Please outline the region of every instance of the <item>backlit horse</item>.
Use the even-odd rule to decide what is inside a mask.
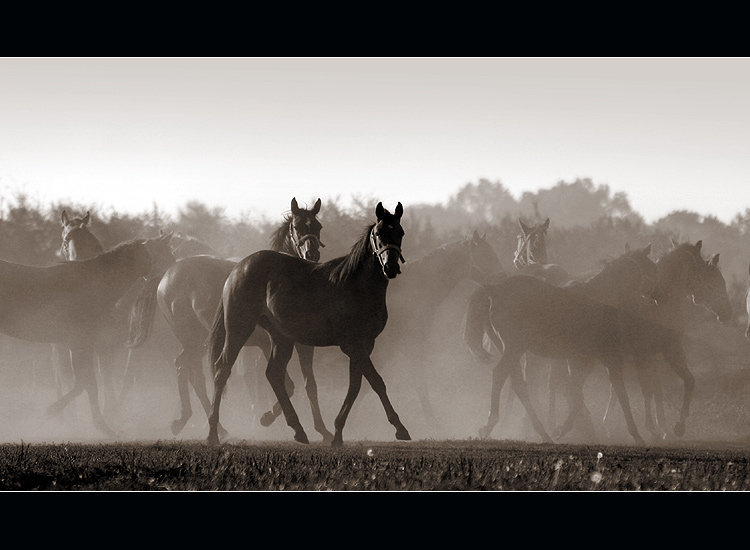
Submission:
[[[199,255],[178,260],[154,286],[151,292],[143,294],[144,300],[138,305],[131,324],[131,345],[138,348],[147,338],[151,329],[157,304],[183,349],[174,361],[177,373],[177,383],[181,406],[180,417],[172,422],[171,430],[174,435],[179,434],[192,415],[189,391],[191,385],[206,414],[210,412],[211,403],[207,392],[203,364],[209,330],[220,302],[225,281],[237,262],[206,255]],[[321,205],[320,198],[311,209],[300,208],[295,199],[291,200],[291,212],[271,236],[270,249],[316,263],[320,257],[320,248],[325,246],[320,239],[321,225],[317,218]],[[295,344],[316,429],[328,443],[333,437],[326,427],[321,414],[313,371],[314,348],[303,344]],[[245,347],[259,347],[267,359],[270,354],[270,340],[264,331],[257,331],[245,342]],[[263,425],[269,426],[281,412],[281,407],[277,404],[260,418]],[[287,376],[287,390],[293,393],[294,385]]]
[[[104,434],[113,436],[114,432],[104,421],[99,407],[97,382],[93,362],[96,341],[118,301],[139,278],[160,278],[172,258],[167,236],[149,240],[139,239],[122,244],[89,260],[64,262],[47,267],[32,267],[4,261],[0,262],[0,331],[10,336],[34,342],[58,344],[70,348],[75,381],[72,389],[48,408],[49,415],[58,414],[76,397],[85,391],[88,395],[93,423]]]
[[[318,264],[274,251],[259,251],[240,261],[230,274],[224,286],[222,300],[210,333],[209,355],[214,371],[214,394],[209,421],[208,443],[219,443],[219,414],[222,395],[233,365],[243,345],[260,325],[271,337],[271,351],[266,374],[280,404],[288,425],[294,430],[295,441],[307,443],[308,439],[286,391],[285,382],[286,367],[296,342],[311,346],[338,346],[350,359],[349,386],[343,405],[334,422],[335,430],[332,446],[343,445],[342,433],[348,415],[361,387],[363,375],[381,400],[389,422],[396,428],[396,439],[409,440],[410,436],[388,398],[384,381],[375,368],[370,358],[377,336],[384,330],[388,317],[386,298],[389,281],[400,273],[401,247],[404,232],[400,222],[404,210],[400,202],[392,215],[379,202],[375,211],[377,222],[369,226],[347,255]]]
[[[513,389],[525,408],[537,433],[547,442],[552,441],[533,409],[520,367],[522,356],[527,352],[544,357],[572,362],[583,359],[598,359],[608,368],[634,437],[638,438],[622,378],[622,351],[633,344],[629,338],[621,338],[625,320],[621,311],[610,305],[620,303],[636,292],[652,292],[656,282],[656,266],[648,257],[650,246],[642,250],[628,252],[609,262],[601,272],[585,283],[581,283],[574,289],[553,286],[539,279],[522,275],[509,277],[498,283],[484,286],[475,293],[467,316],[465,340],[468,347],[476,357],[487,363],[490,356],[481,344],[485,331],[502,355],[493,370],[490,409],[487,425],[480,430],[480,437],[488,437],[499,419],[498,402],[504,381],[510,374]],[[628,321],[640,330],[646,330],[633,315]],[[628,335],[633,329],[628,325]]]
[[[105,416],[116,411],[118,406],[118,401],[115,394],[113,379],[116,350],[123,349],[128,337],[128,319],[131,306],[141,288],[141,279],[130,288],[116,304],[104,327],[100,330],[95,349],[104,395],[104,410]],[[60,252],[65,261],[77,261],[90,259],[104,252],[102,244],[90,230],[91,216],[88,210],[84,216],[70,217],[65,209],[61,212],[62,240]],[[130,363],[130,349],[126,361]],[[59,356],[58,350],[54,352]],[[69,355],[67,362],[69,367]]]
[[[660,353],[683,381],[685,389],[682,411],[673,431],[679,438],[684,435],[694,384],[693,378],[687,367],[682,341],[685,328],[683,305],[686,298],[691,297],[693,301],[715,313],[720,322],[727,322],[732,315],[724,279],[718,267],[719,254],[712,255],[707,261],[701,257],[702,240],[693,245],[686,243],[680,245],[673,240],[671,250],[658,260],[659,284],[655,300],[640,299],[631,304],[634,312],[654,320],[670,330],[669,345],[644,347],[633,358],[644,398],[646,427],[656,440],[667,438],[662,426],[666,423],[661,386],[656,368],[652,363]],[[614,403],[615,394],[612,390],[604,419]],[[586,371],[577,373],[579,377],[585,376]],[[652,409],[652,403],[656,414],[655,419]]]

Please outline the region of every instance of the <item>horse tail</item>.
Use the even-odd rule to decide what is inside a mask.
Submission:
[[[493,355],[488,352],[484,345],[485,336],[491,328],[490,317],[491,296],[487,287],[482,286],[473,292],[469,299],[469,303],[467,313],[464,322],[464,343],[471,353],[478,364],[490,364],[493,360]]]
[[[129,327],[128,340],[125,345],[130,348],[136,348],[141,346],[148,338],[152,331],[157,303],[157,290],[162,277],[153,277],[146,281],[131,307],[128,319]]]
[[[226,330],[224,319],[224,307],[223,300],[220,300],[210,331],[208,342],[208,355],[213,376],[218,370],[217,364],[221,359],[225,352]]]

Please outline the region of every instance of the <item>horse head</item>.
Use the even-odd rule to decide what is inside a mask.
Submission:
[[[634,291],[644,295],[655,299],[655,295],[660,291],[660,284],[658,265],[649,258],[653,247],[650,243],[642,249],[633,250],[626,242],[625,249],[625,254],[621,258],[629,260],[637,269],[639,273],[637,288],[634,288]]]
[[[522,233],[518,237],[518,242],[517,249],[514,256],[514,266],[519,269],[522,269],[528,265],[533,264],[548,264],[546,241],[546,235],[550,221],[548,217],[544,223],[535,225],[530,227],[519,220],[519,224]]]
[[[401,247],[404,231],[400,222],[403,212],[403,205],[399,202],[393,214],[384,208],[380,201],[376,208],[377,221],[370,232],[370,245],[374,254],[378,258],[384,274],[389,279],[393,279],[401,272],[399,261],[405,262],[401,252]]]
[[[672,249],[664,258],[659,261],[660,266],[663,262],[665,266],[661,271],[662,277],[662,287],[668,285],[681,290],[684,294],[692,296],[693,302],[704,307],[715,314],[720,322],[728,322],[732,317],[732,310],[726,287],[726,283],[718,267],[719,259],[719,254],[712,255],[708,260],[704,260],[701,253],[703,242],[699,240],[694,246],[688,243],[679,245],[672,239]],[[665,291],[669,291],[668,286]]]
[[[470,256],[470,271],[469,278],[478,284],[484,283],[492,275],[503,271],[500,265],[500,261],[491,245],[486,241],[486,235],[480,236],[476,229],[472,236],[468,241],[469,252]]]
[[[318,262],[320,258],[320,248],[325,246],[320,239],[320,234],[323,227],[316,217],[320,210],[321,206],[321,200],[319,197],[311,210],[300,208],[295,197],[291,202],[291,211],[292,215],[289,224],[289,236],[292,244],[300,257],[307,260]]]
[[[88,210],[85,215],[70,218],[66,210],[63,210],[61,216],[62,236],[61,254],[66,261],[85,260],[101,254],[104,250],[101,244],[95,236],[89,231],[88,226],[90,222],[90,213]]]

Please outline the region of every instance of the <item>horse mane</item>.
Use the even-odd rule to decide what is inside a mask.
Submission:
[[[69,262],[65,262],[72,265],[77,264],[83,264],[88,266],[99,267],[105,269],[114,268],[119,269],[121,266],[116,262],[120,257],[127,252],[131,251],[135,245],[144,243],[146,239],[140,238],[136,238],[120,243],[111,249],[91,258],[83,260]]]
[[[341,285],[356,273],[364,260],[369,256],[369,237],[372,230],[375,226],[374,222],[368,226],[352,247],[349,254],[336,258],[320,264],[316,264],[313,270],[321,270],[328,271],[328,277],[330,282],[336,285]]]
[[[284,251],[288,249],[290,230],[290,226],[292,219],[292,214],[290,213],[285,216],[281,224],[272,234],[269,240],[270,249],[279,252]]]

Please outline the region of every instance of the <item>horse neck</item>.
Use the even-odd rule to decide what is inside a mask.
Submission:
[[[611,268],[603,271],[596,275],[586,282],[578,283],[576,286],[585,292],[588,296],[612,305],[618,305],[623,303],[630,299],[640,286],[640,275],[637,284],[633,284],[628,280],[623,281],[622,270],[615,268]]]
[[[70,240],[68,247],[68,253],[65,258],[70,261],[85,260],[95,257],[103,253],[104,249],[99,240],[84,226],[74,230],[74,238]],[[72,249],[73,254],[69,254]]]
[[[441,248],[420,259],[406,265],[409,275],[409,279],[419,293],[443,297],[450,293],[463,279],[469,278],[471,271],[471,259],[469,249],[465,242],[461,241]]]
[[[138,278],[147,274],[141,262],[146,262],[140,255],[149,253],[145,250],[145,245],[138,243],[131,243],[117,248],[109,252],[86,261],[86,266],[104,280],[105,286],[123,294]]]

